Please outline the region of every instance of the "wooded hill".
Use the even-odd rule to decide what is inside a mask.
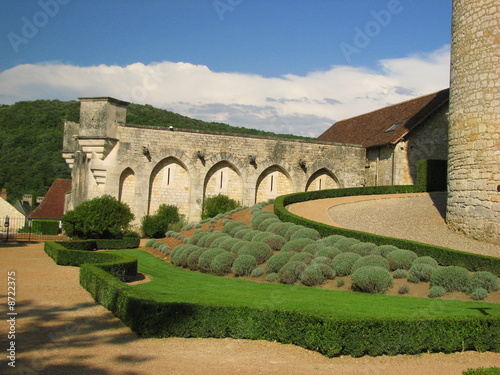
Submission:
[[[79,122],[79,101],[37,100],[20,102],[12,105],[0,105],[0,188],[7,188],[8,201],[12,203],[21,198],[23,194],[31,194],[35,197],[44,196],[53,181],[57,178],[70,178],[70,171],[62,157],[63,120]],[[179,128],[242,134],[260,135],[287,138],[305,138],[300,136],[278,134],[252,129],[231,126],[223,123],[207,122],[191,118],[169,111],[155,108],[150,105],[130,104],[127,111],[127,123],[144,125],[163,126],[167,127],[171,125]]]

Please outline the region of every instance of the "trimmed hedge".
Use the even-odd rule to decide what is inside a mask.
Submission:
[[[315,229],[324,237],[339,235],[355,238],[363,242],[370,242],[380,245],[392,245],[401,249],[411,250],[419,256],[429,256],[437,260],[439,264],[445,266],[452,265],[465,267],[472,271],[489,271],[496,275],[500,275],[500,259],[493,257],[463,252],[443,247],[407,240],[377,235],[364,232],[335,227],[309,220],[291,213],[285,207],[291,204],[310,200],[346,196],[387,194],[406,193],[425,192],[426,188],[422,185],[402,185],[400,186],[385,186],[350,188],[325,190],[291,194],[277,197],[274,203],[275,214],[282,220]]]
[[[49,220],[33,219],[32,222],[32,230],[31,228],[32,233],[39,233],[43,235],[58,235],[59,233],[59,225],[60,221],[58,220]]]

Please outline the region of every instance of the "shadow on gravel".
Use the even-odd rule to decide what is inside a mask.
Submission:
[[[444,220],[446,220],[446,213],[447,201],[448,197],[447,192],[435,192],[437,193],[433,193],[429,194],[432,201],[433,201],[434,205],[434,206]]]

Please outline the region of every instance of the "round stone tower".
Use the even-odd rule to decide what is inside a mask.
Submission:
[[[500,5],[498,0],[453,0],[452,44],[451,49],[451,65],[449,154],[447,222],[450,228],[463,232],[469,236],[481,240],[500,244],[500,31]]]

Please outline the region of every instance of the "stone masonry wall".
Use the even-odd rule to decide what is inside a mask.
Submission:
[[[500,244],[500,30],[500,5],[497,0],[454,0],[453,9],[452,54],[450,103],[449,158],[449,194],[447,212],[447,221],[450,228],[461,231],[472,237]]]

